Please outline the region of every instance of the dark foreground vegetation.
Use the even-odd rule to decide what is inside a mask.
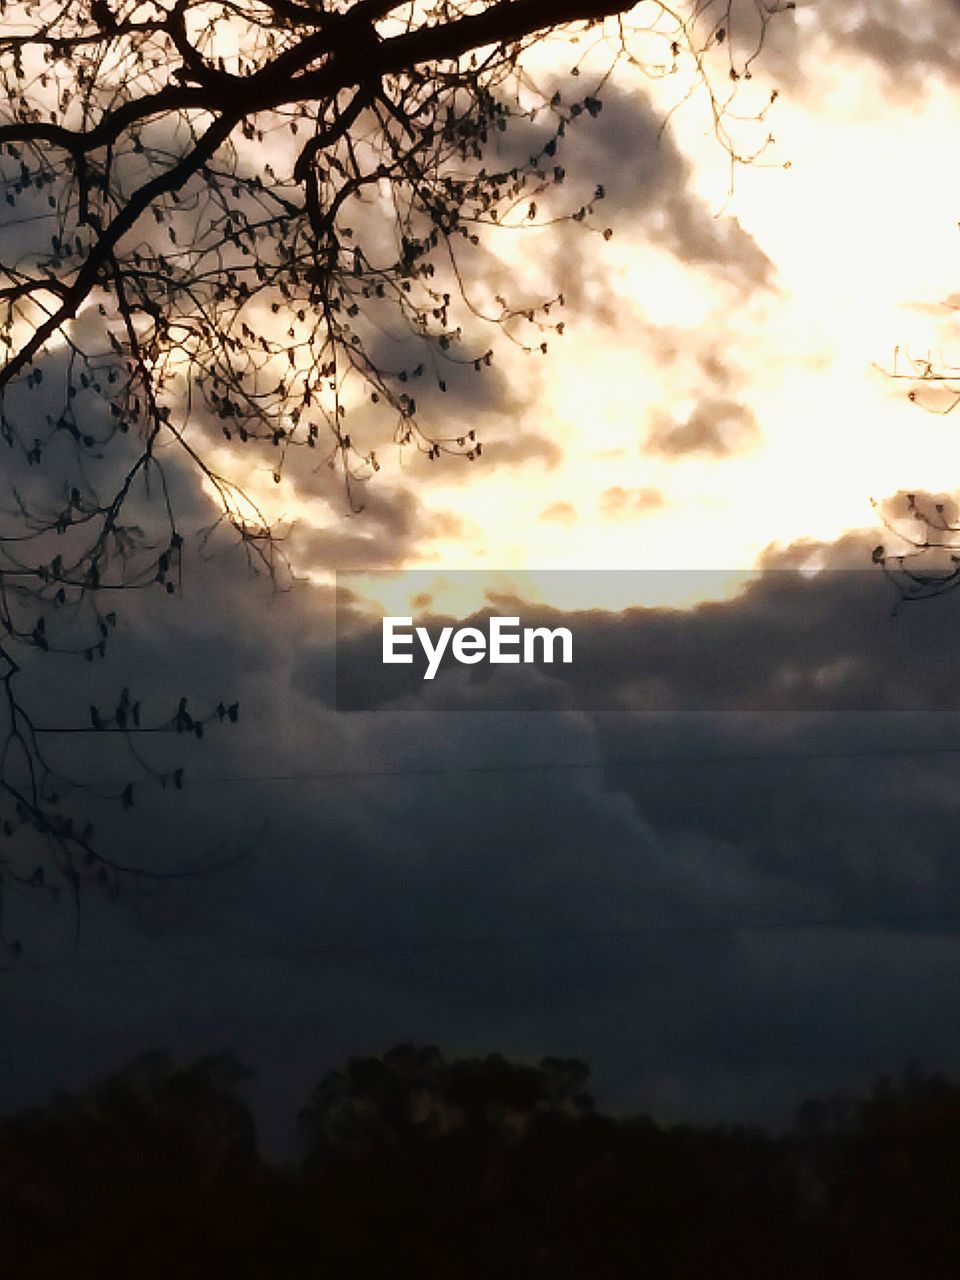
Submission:
[[[227,1057],[179,1068],[158,1054],[79,1094],[0,1122],[0,1253],[4,1276],[289,1276],[552,1277],[854,1277],[955,1275],[960,1257],[960,1086],[915,1072],[880,1084],[867,1102],[805,1103],[790,1134],[774,1137],[746,1130],[663,1127],[646,1118],[618,1119],[596,1111],[586,1090],[587,1068],[580,1062],[546,1058],[536,1069],[499,1058],[447,1060],[436,1050],[402,1046],[378,1058],[357,1059],[321,1081],[300,1115],[302,1152],[298,1162],[276,1163],[259,1154],[251,1115],[240,1091],[244,1073]]]

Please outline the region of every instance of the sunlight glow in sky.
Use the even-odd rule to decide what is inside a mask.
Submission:
[[[778,140],[761,166],[738,169],[733,197],[728,198],[729,167],[696,101],[674,115],[670,135],[690,166],[688,191],[702,201],[706,216],[735,217],[773,266],[769,287],[748,288],[733,272],[679,259],[621,211],[608,215],[615,237],[584,236],[581,253],[606,279],[603,307],[614,315],[611,324],[591,301],[567,308],[566,331],[544,358],[497,352],[515,386],[538,388],[515,427],[546,437],[563,451],[553,467],[536,457],[512,466],[497,466],[495,444],[480,463],[434,473],[422,458],[385,448],[375,484],[412,489],[426,514],[453,514],[460,529],[422,536],[408,559],[409,565],[520,571],[553,568],[748,568],[770,547],[804,539],[829,540],[876,523],[870,503],[904,489],[946,491],[960,486],[960,443],[952,418],[930,415],[907,403],[907,386],[886,376],[897,351],[950,354],[951,314],[940,304],[960,283],[960,175],[944,159],[960,129],[960,93],[931,75],[924,94],[895,96],[869,61],[826,53],[809,11],[801,11],[802,88],[784,89],[767,122]],[[694,451],[670,455],[649,447],[655,424],[681,426],[703,398],[733,401],[751,415],[757,428],[723,455]],[[268,514],[318,527],[342,526],[345,512],[258,472],[243,481]],[[523,284],[565,287],[543,269],[550,231],[502,233],[487,240]],[[661,113],[678,100],[675,78],[652,84],[636,75]],[[750,100],[764,101],[774,86],[759,62]],[[712,361],[714,386],[702,371]]]

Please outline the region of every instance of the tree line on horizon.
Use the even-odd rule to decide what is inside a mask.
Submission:
[[[263,1154],[241,1085],[248,1074],[229,1054],[179,1066],[163,1054],[151,1054],[80,1092],[0,1120],[0,1247],[7,1275],[48,1277],[66,1267],[75,1276],[366,1275],[469,1277],[701,1277],[948,1276],[960,1255],[960,1084],[915,1069],[882,1081],[862,1100],[808,1100],[787,1133],[687,1124],[665,1125],[647,1116],[616,1117],[597,1108],[587,1089],[589,1068],[577,1059],[544,1058],[536,1067],[500,1057],[447,1058],[436,1048],[401,1045],[380,1056],[354,1058],[322,1079],[299,1114],[300,1153],[286,1162]]]

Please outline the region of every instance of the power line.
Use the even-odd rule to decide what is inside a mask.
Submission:
[[[923,929],[960,923],[960,909],[951,912],[774,919],[763,921],[708,921],[638,926],[620,930],[506,935],[379,942],[359,941],[253,951],[111,958],[15,965],[0,971],[11,974],[66,968],[104,968],[179,963],[201,964],[249,960],[287,959],[308,962],[353,955],[452,950],[513,945],[567,945],[590,942],[621,941],[651,936],[694,935],[915,927]],[[184,786],[241,783],[329,782],[398,777],[475,776],[561,771],[781,763],[843,759],[862,759],[960,755],[960,745],[832,749],[812,751],[729,753],[719,755],[653,756],[623,760],[520,762],[480,765],[455,765],[212,776],[184,779]]]
[[[652,756],[621,760],[510,762],[475,765],[449,765],[364,769],[345,769],[264,774],[184,775],[183,786],[259,783],[316,782],[455,775],[474,776],[539,772],[676,767],[705,767],[714,765],[795,763],[828,760],[901,758],[919,756],[960,756],[960,745],[834,749],[808,751],[731,753],[681,756]]]
[[[115,956],[73,961],[19,963],[0,970],[0,975],[42,972],[59,969],[87,969],[146,966],[186,963],[195,965],[251,960],[289,960],[306,963],[353,956],[445,951],[525,945],[546,946],[625,941],[648,937],[770,933],[781,932],[885,930],[898,928],[923,932],[960,924],[960,909],[953,911],[926,913],[896,913],[756,920],[659,923],[607,930],[503,934],[379,942],[363,941],[318,944],[244,951],[187,953],[153,956]]]

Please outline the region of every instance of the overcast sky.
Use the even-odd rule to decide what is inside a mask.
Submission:
[[[14,1107],[75,1086],[155,1046],[186,1056],[230,1048],[254,1069],[253,1093],[267,1142],[281,1149],[311,1083],[345,1056],[415,1039],[463,1051],[587,1057],[602,1103],[674,1118],[785,1122],[806,1093],[860,1088],[915,1059],[960,1073],[960,922],[956,784],[957,758],[926,749],[960,744],[958,618],[952,597],[893,615],[890,588],[869,558],[882,533],[871,498],[900,518],[904,494],[960,491],[960,446],[953,418],[923,411],[887,374],[900,353],[957,352],[960,341],[948,300],[960,290],[960,180],[949,150],[960,129],[960,12],[951,0],[822,3],[774,27],[749,90],[759,104],[780,93],[765,124],[776,137],[761,166],[730,172],[695,100],[657,137],[678,86],[623,74],[604,91],[604,111],[572,134],[563,164],[586,191],[603,182],[609,241],[568,226],[495,238],[487,288],[507,274],[517,290],[563,289],[566,327],[544,358],[507,353],[500,366],[421,403],[421,412],[477,429],[488,446],[476,464],[389,453],[355,517],[329,472],[292,472],[275,486],[268,467],[237,475],[275,518],[293,522],[288,546],[301,582],[276,598],[231,555],[191,563],[182,599],[140,597],[127,607],[111,661],[95,671],[63,667],[37,690],[49,723],[65,723],[108,689],[187,693],[194,705],[240,699],[242,718],[194,747],[150,744],[151,759],[188,766],[182,794],[139,785],[133,809],[95,814],[114,849],[164,867],[245,853],[242,867],[121,902],[85,901],[76,948],[71,913],[30,898],[14,907],[27,948],[22,964],[0,975],[0,1102]],[[485,711],[483,687],[464,682],[460,711],[390,708],[371,689],[368,711],[346,714],[332,707],[333,569],[436,569],[432,607],[476,607],[478,600],[444,600],[443,573],[471,567],[496,571],[495,588],[557,613],[576,608],[592,663],[552,682],[539,712]],[[604,681],[604,648],[628,643],[662,713],[629,689],[605,688],[605,712],[578,711],[577,680]],[[740,570],[791,569],[738,587],[730,576],[670,578],[660,598],[612,599],[608,569]],[[126,759],[65,739],[49,748],[75,776],[125,777]],[[530,571],[568,568],[597,571],[573,600]],[[207,498],[180,473],[181,502],[205,518]],[[859,571],[808,577],[791,571],[813,565]],[[236,469],[221,440],[212,461]],[[554,46],[544,76],[566,64]],[[905,746],[925,753],[873,757]]]

